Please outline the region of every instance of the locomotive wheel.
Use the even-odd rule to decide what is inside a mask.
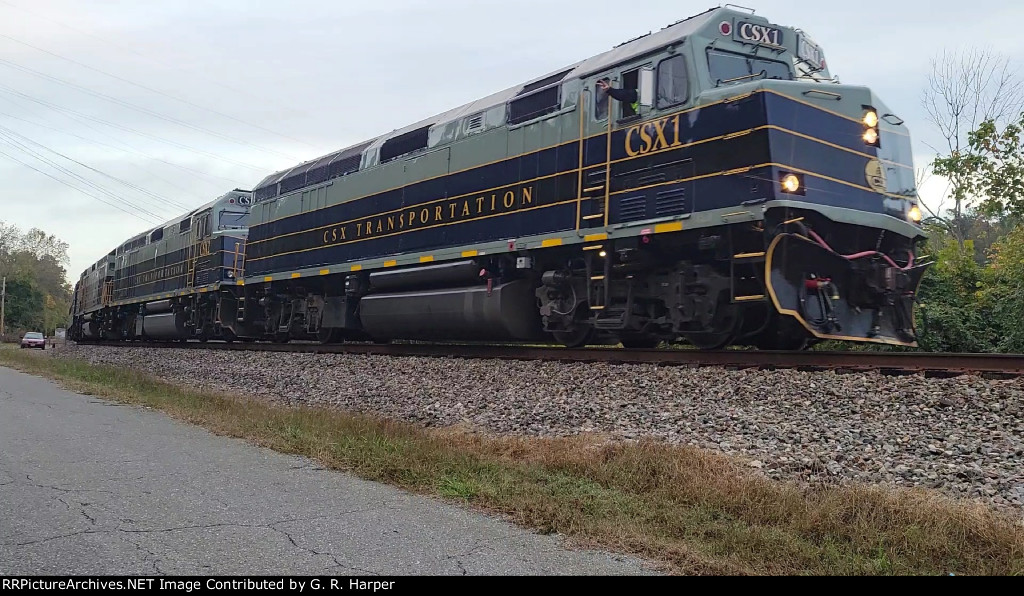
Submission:
[[[725,348],[734,342],[742,329],[742,311],[734,305],[728,304],[719,304],[714,319],[713,330],[709,332],[689,333],[683,335],[687,340],[700,350],[716,350]]]
[[[781,315],[776,313],[772,322],[764,331],[753,338],[753,343],[760,350],[802,351],[809,348],[812,340],[803,327],[790,317]]]
[[[333,328],[321,328],[317,332],[317,339],[319,343],[323,344],[338,343],[341,339],[341,330]]]
[[[593,334],[593,330],[592,326],[585,324],[577,324],[572,331],[557,331],[551,332],[555,339],[565,347],[570,348],[578,348],[586,345],[590,340]]]

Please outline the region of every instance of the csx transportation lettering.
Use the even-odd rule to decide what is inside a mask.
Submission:
[[[679,114],[674,116],[636,125],[628,129],[625,138],[625,150],[628,156],[633,157],[646,154],[660,150],[681,145],[679,129]]]
[[[781,30],[776,28],[745,22],[740,24],[737,30],[738,37],[744,40],[756,43],[761,43],[780,47],[782,39]]]

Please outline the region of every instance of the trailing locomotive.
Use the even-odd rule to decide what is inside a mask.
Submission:
[[[435,340],[556,341],[569,346],[617,341],[629,348],[684,341],[708,349],[741,343],[766,348],[798,348],[821,338],[915,346],[913,303],[925,265],[915,262],[915,247],[922,238],[908,129],[869,88],[833,83],[821,50],[804,33],[734,9],[715,8],[545,76],[393,132],[268,176],[254,188],[241,250],[245,267],[220,268],[217,279],[202,281],[179,269],[195,270],[202,255],[189,247],[207,236],[196,236],[165,255],[152,285],[134,269],[133,239],[98,265],[114,282],[113,294],[94,297],[94,271],[82,275],[83,304],[74,317],[81,336],[112,339],[152,337],[343,341]],[[157,332],[147,333],[146,320],[176,312],[155,322]],[[615,92],[610,96],[602,80],[627,93]]]

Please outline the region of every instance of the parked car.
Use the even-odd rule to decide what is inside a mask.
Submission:
[[[21,348],[36,348],[45,349],[46,341],[44,335],[38,332],[27,332],[22,339],[20,345]]]

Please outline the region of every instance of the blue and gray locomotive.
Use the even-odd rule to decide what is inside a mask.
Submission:
[[[821,338],[915,346],[913,300],[926,265],[915,261],[915,246],[923,240],[908,130],[869,88],[834,83],[820,48],[804,33],[737,10],[716,8],[615,47],[602,54],[391,133],[268,176],[244,199],[249,208],[244,231],[209,249],[225,256],[239,243],[245,268],[214,263],[217,279],[197,280],[200,234],[154,269],[127,269],[143,257],[101,260],[114,288],[75,313],[80,337],[352,341],[388,340],[553,341],[569,346],[620,341],[627,348],[686,341],[706,350],[739,343],[769,349],[797,349]],[[150,309],[156,315],[179,313],[151,334],[146,332]],[[145,235],[117,249],[146,251]]]

